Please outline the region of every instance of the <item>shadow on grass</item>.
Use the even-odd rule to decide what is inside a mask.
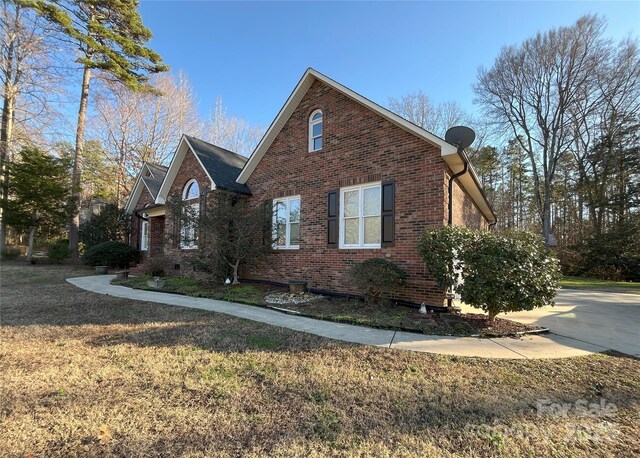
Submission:
[[[154,323],[146,323],[144,329],[136,329],[97,336],[89,341],[90,345],[100,346],[133,345],[140,347],[168,347],[172,348],[183,347],[223,353],[250,351],[288,352],[301,351],[351,345],[333,341],[316,336],[267,325],[211,312],[207,312],[206,316],[190,321]]]

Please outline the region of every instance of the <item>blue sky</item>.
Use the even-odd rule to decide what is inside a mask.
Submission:
[[[183,70],[189,77],[198,96],[201,112],[205,115],[219,95],[230,113],[247,119],[252,124],[268,126],[307,67],[312,67],[384,106],[390,96],[398,96],[421,89],[435,101],[454,99],[470,112],[474,111],[472,87],[479,67],[492,65],[502,46],[519,43],[539,31],[570,24],[583,14],[598,13],[608,20],[607,35],[618,40],[629,34],[640,37],[640,2],[460,2],[252,2],[162,1],[142,0],[140,10],[144,23],[154,34],[151,45],[175,71]]]

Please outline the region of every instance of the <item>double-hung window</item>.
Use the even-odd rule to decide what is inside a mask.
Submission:
[[[381,183],[368,183],[364,185],[342,188],[340,192],[340,248],[381,248]]]
[[[141,225],[140,249],[142,251],[146,251],[148,250],[149,242],[149,222],[147,221],[143,221]]]
[[[299,248],[300,242],[300,196],[284,197],[273,200],[274,210],[273,223],[275,243],[273,248],[280,249],[295,249]]]

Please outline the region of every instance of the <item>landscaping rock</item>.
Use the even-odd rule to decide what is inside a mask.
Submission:
[[[295,294],[284,292],[275,292],[269,294],[265,296],[265,301],[270,304],[301,304],[319,300],[325,297],[321,295],[314,294],[307,292],[300,294]]]

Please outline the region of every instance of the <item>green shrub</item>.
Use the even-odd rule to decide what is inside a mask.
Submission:
[[[3,260],[14,260],[20,256],[22,251],[18,248],[11,247],[7,247],[2,251],[1,256]]]
[[[89,248],[85,252],[83,258],[85,263],[93,266],[104,265],[111,267],[125,268],[138,260],[139,253],[136,249],[124,243],[113,241],[107,241]]]
[[[630,215],[625,221],[617,223],[607,231],[584,240],[575,247],[580,255],[579,269],[574,269],[571,274],[582,276],[618,281],[640,281],[640,215]]]
[[[373,258],[354,265],[349,269],[347,274],[356,287],[363,295],[367,303],[374,304],[381,304],[388,300],[404,285],[406,278],[406,273],[394,264],[384,259]]]
[[[542,238],[534,234],[523,232],[510,232],[502,234],[450,227],[426,230],[418,247],[439,287],[447,288],[452,284],[454,292],[459,293],[463,302],[487,312],[491,320],[499,313],[528,310],[552,304],[561,276],[559,264],[552,252],[545,246]]]
[[[468,249],[478,238],[478,232],[465,227],[449,226],[440,228],[429,229],[424,232],[419,243],[419,252],[423,257],[438,287],[443,290],[446,290],[462,281],[462,263],[460,258],[460,254]]]
[[[70,256],[69,243],[68,239],[62,239],[57,241],[51,245],[47,249],[47,255],[50,262],[55,263],[59,263],[66,259]]]
[[[81,234],[82,240],[89,247],[108,241],[118,241],[122,242],[126,241],[130,230],[130,218],[123,209],[118,208],[116,204],[107,204],[98,215],[94,216],[85,226]]]

